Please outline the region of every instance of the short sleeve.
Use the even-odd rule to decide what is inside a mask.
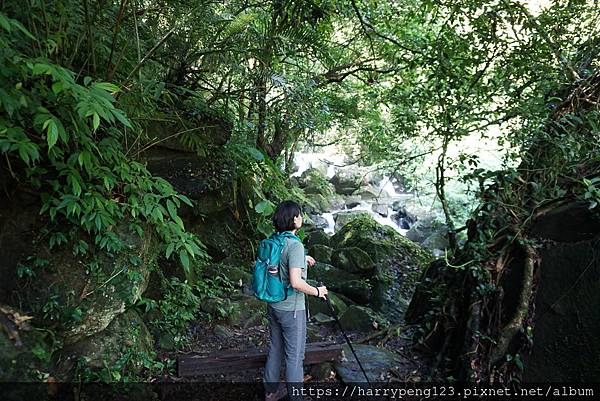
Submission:
[[[294,241],[290,243],[288,250],[288,268],[300,268],[304,269],[306,262],[305,263],[304,247],[302,243],[298,241]]]

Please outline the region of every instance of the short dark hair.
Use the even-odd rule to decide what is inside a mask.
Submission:
[[[294,217],[301,215],[302,211],[299,204],[291,200],[287,200],[280,203],[277,207],[272,217],[272,221],[275,228],[277,232],[290,231],[296,228],[294,224]]]

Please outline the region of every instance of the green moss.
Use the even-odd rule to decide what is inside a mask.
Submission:
[[[333,265],[345,271],[357,274],[369,274],[374,270],[375,266],[373,261],[368,253],[357,247],[349,247],[347,248],[342,248],[336,249],[332,256]]]

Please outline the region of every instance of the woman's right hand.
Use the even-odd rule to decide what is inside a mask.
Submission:
[[[326,295],[328,294],[328,290],[327,290],[326,286],[321,286],[317,287],[320,299],[321,298],[326,299]]]

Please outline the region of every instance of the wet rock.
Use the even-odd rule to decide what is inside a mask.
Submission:
[[[433,234],[436,233],[444,234],[447,230],[447,226],[444,224],[439,216],[430,214],[419,220],[413,225],[407,233],[406,237],[415,242],[421,244],[429,237]]]
[[[87,367],[93,370],[100,370],[108,366],[112,366],[126,354],[150,353],[153,349],[153,339],[142,319],[135,310],[131,309],[116,317],[103,331],[75,343],[68,345],[58,352],[56,356],[57,365],[55,374],[63,381],[73,377],[74,369],[78,363],[83,363]],[[134,358],[128,367],[130,374],[140,373],[145,368],[141,360],[137,361]]]
[[[336,286],[336,290],[338,291],[352,300],[357,303],[365,305],[369,303],[372,299],[373,292],[371,284],[367,280],[361,279],[356,280],[351,280],[345,281]]]
[[[345,211],[334,214],[335,227],[335,231],[338,231],[344,226],[350,222],[362,216],[370,216],[369,212],[365,211]]]
[[[365,180],[364,177],[364,173],[357,169],[338,169],[335,174],[329,181],[334,185],[335,189],[338,194],[349,195],[358,189]]]
[[[370,382],[386,382],[389,376],[389,371],[400,363],[400,357],[394,353],[371,345],[355,344],[353,346],[362,365],[368,377]],[[343,350],[345,357],[342,361],[334,363],[334,368],[339,378],[346,384],[355,383],[365,383],[365,378],[354,356],[349,347],[345,345]]]
[[[328,227],[328,223],[326,219],[322,216],[312,214],[308,216],[310,220],[310,224],[303,223],[304,227],[308,225],[321,229],[324,229]]]
[[[352,196],[348,196],[345,201],[345,206],[349,209],[351,209],[361,204],[362,200],[360,197],[361,196],[354,195],[350,195]]]
[[[384,217],[388,217],[388,204],[386,203],[373,203],[372,206],[372,211]]]
[[[308,250],[308,254],[313,257],[317,261],[327,264],[331,264],[332,256],[333,249],[325,245],[319,244],[311,246]]]
[[[309,248],[313,246],[318,244],[322,245],[329,246],[330,242],[330,238],[328,234],[324,230],[320,229],[315,229],[317,230],[310,231],[306,236],[304,240],[305,247]]]
[[[332,316],[332,313],[326,301],[321,298],[313,297],[307,297],[309,309],[311,315],[315,315],[321,313],[328,316]],[[328,297],[334,309],[335,313],[339,316],[347,309],[346,303],[335,293],[328,288]]]
[[[368,253],[357,247],[349,247],[345,248],[339,248],[334,251],[331,257],[332,263],[335,266],[345,271],[356,274],[363,275],[367,275],[374,270],[374,263]]]
[[[355,247],[360,249],[369,255],[375,266],[372,272],[368,277],[372,288],[368,304],[374,309],[384,314],[392,320],[400,320],[406,307],[399,299],[410,299],[417,280],[423,269],[431,261],[431,256],[419,246],[401,235],[391,228],[378,223],[369,216],[362,216],[347,224],[334,235],[331,239],[332,246],[336,249]],[[351,294],[343,288],[337,291],[360,303],[365,301],[364,295],[357,299],[355,295]]]
[[[336,193],[332,195],[329,199],[330,203],[330,210],[326,211],[330,212],[333,210],[339,210],[343,209],[346,205],[346,201],[345,197]]]
[[[137,302],[148,285],[151,270],[155,268],[159,247],[156,239],[148,228],[143,237],[129,231],[125,223],[114,228],[114,235],[122,241],[123,250],[115,255],[99,251],[96,256],[97,263],[88,265],[79,258],[73,256],[71,247],[65,246],[53,250],[43,247],[38,250],[37,256],[48,261],[47,266],[43,269],[39,269],[31,284],[23,294],[28,307],[37,316],[47,316],[47,323],[56,325],[55,330],[65,344],[71,344],[102,331],[119,315],[125,311],[127,307]],[[67,321],[58,318],[68,311],[72,318]],[[48,309],[48,302],[52,302],[52,308]]]
[[[399,228],[407,230],[409,230],[414,222],[410,219],[402,216],[403,215],[399,213],[395,213],[391,215],[392,222],[393,221],[397,224]]]
[[[388,322],[383,317],[368,307],[354,305],[347,308],[345,312],[340,317],[340,323],[345,331],[355,331],[366,332],[378,330],[385,326]]]
[[[362,200],[367,201],[373,201],[375,200],[389,198],[389,195],[387,191],[377,189],[371,186],[362,187],[353,193],[353,195],[359,195]]]
[[[318,282],[321,282],[329,288],[333,289],[334,291],[342,287],[343,282],[360,279],[357,275],[344,271],[336,267],[323,263],[318,262],[313,266],[309,268],[308,277]]]

